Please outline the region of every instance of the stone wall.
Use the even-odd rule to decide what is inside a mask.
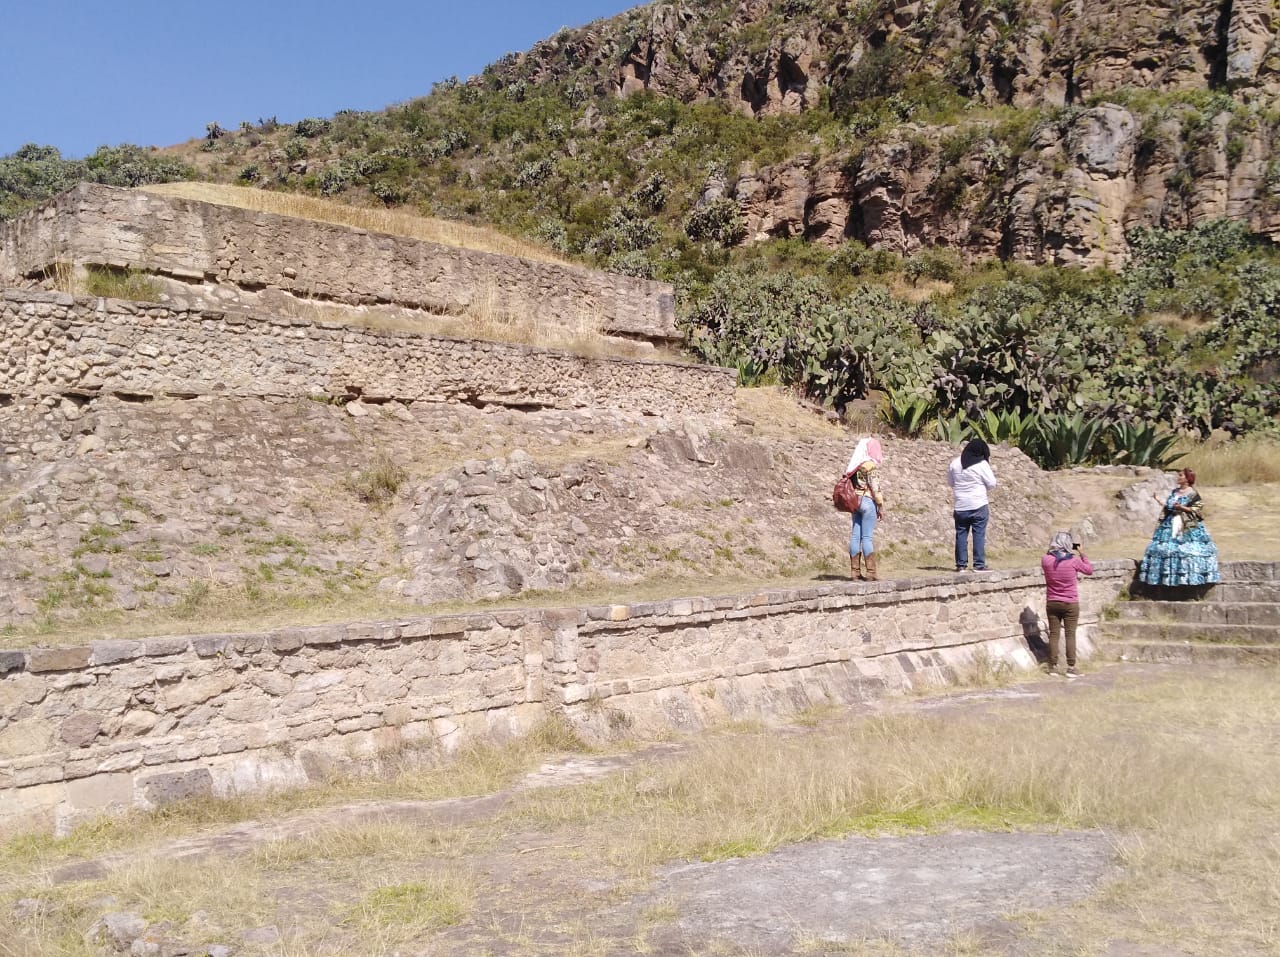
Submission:
[[[224,795],[305,783],[337,770],[354,770],[384,750],[413,744],[446,752],[468,737],[520,735],[549,714],[563,714],[590,737],[663,728],[694,730],[723,719],[782,718],[815,706],[849,704],[886,691],[943,681],[980,664],[1030,669],[1035,662],[1029,641],[1044,601],[1039,569],[959,578],[823,585],[734,596],[554,610],[517,610],[287,629],[265,633],[100,641],[80,647],[0,651],[0,830],[68,825],[88,815],[202,794]],[[1086,653],[1101,610],[1132,579],[1132,561],[1098,562],[1095,577],[1082,583],[1082,648]]]
[[[363,306],[382,304],[458,314],[480,301],[509,314],[533,314],[548,322],[579,326],[584,316],[598,320],[605,332],[653,340],[677,340],[673,288],[668,284],[599,272],[572,265],[540,262],[371,232],[367,230],[92,184],[81,184],[41,207],[0,226],[0,285],[14,285],[59,263],[137,269],[196,283],[210,281],[252,291],[279,290],[304,299]]]
[[[458,401],[519,407],[603,407],[664,414],[723,416],[732,410],[736,377],[732,370],[659,361],[584,357],[569,353],[510,344],[364,329],[335,323],[257,317],[114,300],[74,298],[65,294],[8,290],[0,292],[0,395],[83,394],[294,396],[362,397],[414,401]]]

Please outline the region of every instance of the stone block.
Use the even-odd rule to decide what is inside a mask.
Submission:
[[[279,654],[291,653],[302,648],[304,644],[304,633],[298,629],[289,629],[274,633],[269,636],[269,643],[271,650]]]
[[[34,673],[77,670],[86,667],[89,663],[91,652],[90,647],[79,647],[33,649],[27,653],[27,670]]]
[[[197,655],[202,658],[224,656],[230,653],[233,648],[233,636],[225,635],[204,635],[191,639],[191,647]]]
[[[341,625],[331,625],[305,629],[303,636],[304,644],[309,646],[337,644],[343,640],[345,628]]]
[[[357,622],[346,625],[346,641],[384,641],[395,640],[401,636],[400,626],[393,622]]]
[[[26,653],[19,651],[0,651],[0,675],[24,670],[26,666]]]
[[[165,708],[172,711],[181,711],[206,702],[228,691],[237,684],[237,675],[229,672],[220,672],[200,678],[184,681],[165,689],[163,697]]]
[[[253,684],[272,696],[284,696],[293,690],[294,684],[294,678],[275,671],[262,671],[252,675],[249,680]]]
[[[145,649],[145,656],[150,657],[169,657],[185,653],[191,645],[191,640],[184,636],[168,636],[147,639],[143,642]]]
[[[142,642],[134,641],[99,641],[92,643],[89,663],[96,666],[112,664],[137,658],[144,654],[145,648]]]
[[[214,779],[210,769],[203,767],[186,770],[166,772],[144,777],[138,783],[138,789],[147,802],[157,806],[196,797],[210,796],[214,795]]]
[[[101,720],[100,716],[91,712],[77,712],[68,717],[59,727],[58,735],[62,741],[71,747],[78,748],[86,747],[94,741],[101,729]]]
[[[142,765],[143,753],[139,751],[126,753],[116,754],[99,761],[96,770],[100,773],[116,772],[132,770]]]
[[[268,645],[268,637],[260,634],[234,635],[232,647],[237,654],[246,655],[255,655],[265,650]]]
[[[399,626],[399,636],[406,639],[417,639],[430,637],[433,633],[434,621],[428,617],[401,622]]]

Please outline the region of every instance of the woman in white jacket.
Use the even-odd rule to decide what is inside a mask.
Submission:
[[[951,461],[946,478],[954,496],[953,513],[955,528],[955,560],[957,573],[966,571],[969,565],[969,538],[972,531],[972,557],[974,571],[983,571],[987,569],[985,546],[986,531],[989,520],[989,505],[988,490],[999,484],[989,463],[990,450],[986,442],[978,437],[966,444],[960,455]]]

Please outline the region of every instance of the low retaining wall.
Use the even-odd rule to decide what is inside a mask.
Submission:
[[[551,321],[576,325],[583,317],[598,318],[604,331],[654,340],[678,340],[672,285],[606,273],[572,265],[547,263],[372,232],[367,230],[94,184],[80,184],[39,208],[0,225],[0,286],[65,264],[133,268],[195,283],[226,283],[248,290],[277,289],[305,298],[352,305],[386,304],[442,312],[461,312],[480,301],[514,314],[532,313]]]
[[[736,374],[728,369],[658,361],[584,357],[565,352],[511,344],[367,329],[300,319],[267,318],[41,292],[6,290],[0,293],[0,394],[131,394],[364,397],[413,401],[461,401],[522,407],[608,407],[658,414],[725,416],[732,412]]]
[[[667,728],[694,730],[723,719],[786,717],[818,704],[848,704],[888,690],[945,680],[980,663],[1026,669],[1036,664],[1029,642],[1044,601],[1039,570],[954,578],[778,589],[736,596],[553,610],[518,610],[278,630],[265,633],[100,641],[87,646],[0,652],[0,831],[35,826],[65,828],[84,816],[203,794],[224,795],[305,783],[337,770],[353,770],[382,751],[412,744],[450,750],[468,737],[520,735],[549,714],[564,714],[590,737]],[[1095,577],[1082,583],[1082,648],[1087,651],[1101,610],[1132,580],[1133,562],[1098,562]]]

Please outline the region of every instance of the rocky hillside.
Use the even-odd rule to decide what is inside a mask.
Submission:
[[[386,617],[403,608],[451,600],[508,599],[520,593],[576,591],[551,601],[614,600],[641,587],[722,593],[755,582],[845,576],[848,520],[830,509],[830,485],[850,454],[850,436],[785,399],[748,392],[735,426],[715,433],[695,421],[600,412],[524,412],[429,403],[332,405],[305,400],[56,398],[0,405],[0,544],[0,632],[16,640],[79,626],[102,632],[243,626],[249,620]],[[884,473],[891,510],[880,534],[887,574],[946,569],[951,521],[942,476],[954,449],[941,443],[889,441]],[[1040,546],[1068,487],[1014,450],[1001,448],[994,459],[1003,482],[991,538],[995,558]],[[1117,531],[1125,516],[1102,500],[1092,526],[1098,536]]]
[[[524,54],[509,56],[466,83],[441,83],[431,96],[376,114],[346,114],[283,126],[267,121],[222,131],[180,153],[201,175],[422,206],[431,212],[493,220],[624,271],[672,271],[652,249],[669,238],[678,258],[685,238],[735,245],[798,236],[833,248],[849,238],[901,255],[936,246],[954,247],[968,258],[997,256],[1030,262],[1115,265],[1128,257],[1127,231],[1136,226],[1182,229],[1218,216],[1240,220],[1267,238],[1280,230],[1280,167],[1271,162],[1276,129],[1277,55],[1271,5],[1263,0],[1210,3],[949,0],[740,0],[704,3],[656,3],[550,38]]]
[[[0,210],[11,209],[75,177],[122,183],[191,175],[335,195],[497,223],[620,270],[673,275],[692,239],[728,245],[799,236],[831,247],[851,238],[901,255],[934,246],[1031,262],[1116,265],[1128,256],[1127,231],[1138,225],[1179,229],[1220,216],[1244,221],[1254,233],[1274,238],[1280,228],[1280,166],[1272,162],[1280,78],[1272,5],[1266,0],[1091,2],[1070,0],[714,0],[703,3],[659,2],[549,38],[522,54],[512,54],[465,83],[440,83],[430,96],[372,114],[348,112],[284,125],[269,118],[227,129],[212,123],[204,140],[149,158],[118,150],[68,169],[36,146],[0,162]]]
[[[745,220],[745,239],[799,235],[829,244],[851,237],[901,253],[935,243],[1030,261],[1116,263],[1126,255],[1125,231],[1135,225],[1181,228],[1214,216],[1246,220],[1259,234],[1276,235],[1277,172],[1271,163],[1279,73],[1273,7],[1267,0],[1100,2],[1077,0],[914,0],[744,0],[718,3],[654,3],[613,21],[560,35],[497,67],[498,82],[588,86],[595,95],[626,96],[646,90],[687,102],[715,99],[756,118],[828,111],[846,128],[775,164],[743,163],[707,188],[734,198]]]

